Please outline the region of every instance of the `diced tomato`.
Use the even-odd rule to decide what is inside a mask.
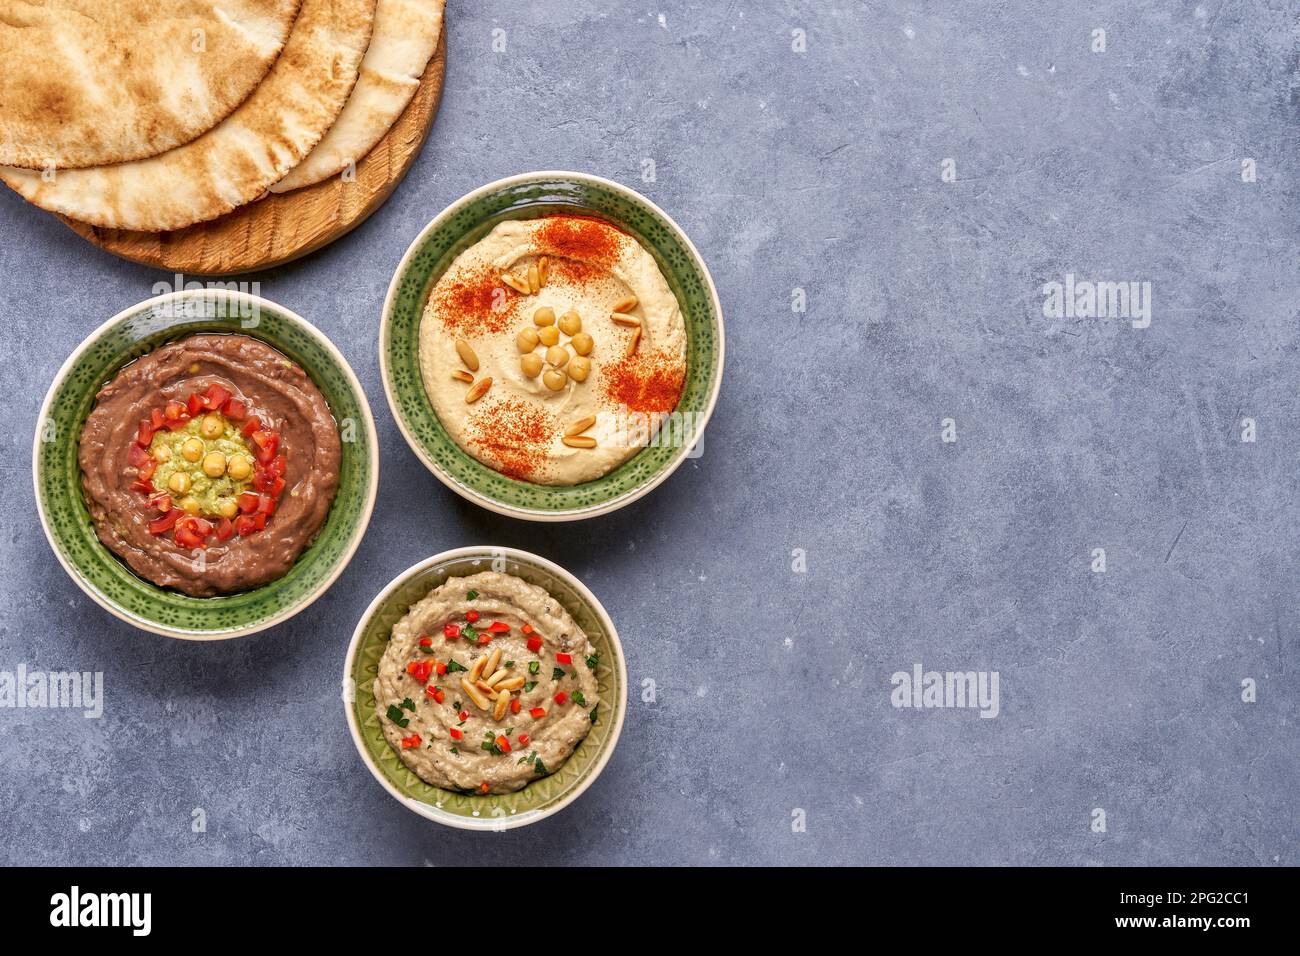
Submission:
[[[269,516],[274,514],[276,509],[276,499],[268,495],[263,495],[259,503],[258,513]]]
[[[177,419],[167,421],[165,427],[172,432],[176,432],[184,429],[191,419],[187,414]]]
[[[572,664],[572,657],[570,654],[566,653],[557,652],[556,657],[557,663],[567,665]]]
[[[128,448],[128,464],[137,468],[144,465],[152,460],[148,452],[137,443],[132,443]]]
[[[143,481],[151,480],[157,467],[157,462],[150,460],[140,466],[138,477]]]
[[[233,396],[230,391],[219,384],[213,382],[203,395],[203,402],[204,408],[214,411],[220,410],[225,403]]]
[[[471,610],[466,613],[466,618],[470,623],[474,623],[478,621],[480,617],[479,611]]]
[[[496,739],[496,743],[499,749],[504,753],[510,753],[512,748],[507,738],[503,735],[498,735]]]
[[[240,511],[244,514],[252,514],[258,511],[261,500],[261,496],[253,492],[242,492],[236,501]]]
[[[420,637],[418,640],[419,647],[428,648],[432,646],[433,641],[431,637],[426,635]]]
[[[554,696],[554,700],[558,705],[562,705],[567,701],[568,697],[566,692],[561,691]]]
[[[162,427],[166,421],[165,416],[161,408],[153,408],[150,414],[150,423],[155,431]]]
[[[407,737],[402,738],[401,742],[403,749],[413,749],[420,746],[421,738],[417,732]]]
[[[267,466],[267,470],[272,474],[281,477],[285,476],[287,472],[287,457],[283,454],[278,454]]]
[[[447,640],[453,640],[460,637],[461,631],[459,625],[454,623],[449,623],[444,625],[443,631],[444,635]]]
[[[538,719],[545,717],[547,712],[544,708],[538,707],[533,707],[529,712],[531,717]]]
[[[130,489],[145,495],[150,496],[155,494],[157,490],[149,479],[138,479],[130,485]]]
[[[138,428],[136,441],[140,446],[147,447],[150,445],[154,434],[157,430],[148,419],[141,421]]]
[[[175,539],[178,544],[185,548],[198,548],[203,546],[204,539],[187,527],[177,526],[175,533]]]
[[[198,414],[203,408],[203,399],[198,393],[191,393],[188,397],[186,405],[188,414],[192,417]]]
[[[232,397],[225,402],[221,409],[222,413],[229,419],[236,421],[242,420],[247,414],[247,404],[241,400]]]
[[[180,509],[171,509],[149,522],[148,527],[149,532],[154,535],[160,535],[164,534],[174,526],[182,513]]]
[[[216,535],[219,541],[225,541],[230,539],[234,533],[234,527],[230,519],[223,516],[219,520],[216,527]]]
[[[189,414],[186,404],[175,400],[169,400],[164,407],[164,415],[167,420],[174,420],[180,418],[181,416]]]
[[[201,536],[206,536],[212,533],[214,529],[212,524],[208,521],[202,518],[193,515],[189,520],[194,531]]]
[[[256,447],[255,455],[258,461],[265,466],[271,462],[276,455],[280,440],[277,432],[263,429],[253,432],[251,438]]]
[[[529,734],[520,734],[517,739],[520,747],[527,747],[529,743],[530,739]]]
[[[504,633],[510,630],[509,626],[503,622],[499,621],[495,621],[489,625],[488,630],[494,633]]]
[[[455,740],[459,740],[463,738],[463,732],[456,728],[449,728],[449,734],[451,738]]]
[[[242,537],[248,536],[260,530],[255,517],[247,515],[240,515],[235,522],[235,530],[238,535]]]
[[[171,496],[165,492],[156,494],[150,498],[148,502],[149,506],[157,510],[162,513],[166,513],[172,510],[173,504]]]
[[[439,688],[431,684],[426,687],[426,695],[430,698],[434,699],[437,703],[443,703],[445,699],[445,693]]]
[[[522,708],[521,700],[515,696],[511,701],[509,707],[512,714],[519,714]]]
[[[414,660],[409,662],[406,669],[408,673],[421,683],[427,682],[432,673],[432,662],[427,660],[419,661]]]
[[[249,437],[255,432],[261,429],[261,422],[259,417],[255,415],[250,415],[241,428],[241,432],[245,437]]]
[[[277,498],[283,490],[286,483],[284,479],[273,474],[268,470],[259,468],[253,480],[253,487],[257,490],[268,494]]]
[[[527,645],[528,649],[533,652],[539,651],[542,645],[542,642],[540,638],[534,635],[528,638]]]

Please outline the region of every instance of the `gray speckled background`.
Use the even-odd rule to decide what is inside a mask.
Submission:
[[[199,646],[137,633],[92,605],[57,565],[34,516],[28,455],[40,400],[62,360],[101,320],[148,295],[161,274],[108,257],[9,193],[0,196],[5,345],[0,384],[8,412],[0,484],[9,490],[0,545],[0,668],[103,670],[107,702],[102,721],[63,711],[0,710],[0,860],[12,863],[849,863],[1298,864],[1297,602],[1297,150],[1292,17],[1284,0],[779,4],[452,3],[446,96],[421,160],[384,208],[356,232],[308,260],[258,276],[262,293],[314,320],[349,356],[374,404],[384,456],[379,506],[361,551],[331,593],[289,624],[250,639]],[[382,295],[406,244],[446,203],[490,179],[534,168],[578,168],[638,187],[677,218],[709,261],[729,319],[726,380],[703,455],[638,504],[609,517],[559,528],[500,519],[460,501],[426,472],[402,441],[382,396],[375,346]],[[366,773],[348,737],[338,691],[343,655],[358,614],[392,575],[431,552],[480,541],[530,548],[574,570],[604,601],[621,629],[634,693],[621,744],[605,774],[577,804],[540,825],[504,835],[457,833],[423,821],[393,802]],[[1001,714],[891,708],[890,675],[918,663],[937,670],[997,670]],[[1065,277],[1153,283],[1152,325],[1142,331],[1114,319],[1044,318],[1041,286]],[[1241,419],[1256,419],[1258,441],[1241,442]],[[1090,571],[1092,549],[1106,549],[1107,572]],[[207,833],[190,832],[194,807],[206,811]],[[956,420],[957,442],[939,440],[943,418]],[[1258,702],[1241,701],[1244,678],[1256,681]],[[1091,52],[1094,28],[1106,29],[1106,52]],[[807,312],[791,311],[794,288],[806,290]],[[1091,831],[1093,809],[1106,810],[1106,833]],[[1256,160],[1257,181],[1242,182],[1244,158]]]

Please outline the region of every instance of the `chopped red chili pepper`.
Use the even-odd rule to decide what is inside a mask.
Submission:
[[[421,737],[417,732],[401,739],[403,749],[412,749],[418,747],[421,742]]]
[[[489,643],[492,638],[492,634],[489,632],[480,632],[478,642],[480,645]]]
[[[533,652],[539,651],[542,645],[542,642],[540,638],[536,636],[528,637],[527,645],[528,649]]]
[[[466,619],[471,623],[477,622],[479,620],[480,616],[479,612],[475,610],[471,610],[466,613]]]
[[[432,646],[432,638],[426,635],[419,637],[418,642],[419,646],[427,648]]]
[[[426,695],[440,704],[444,702],[445,698],[445,693],[439,688],[434,685],[430,685],[426,687]]]
[[[458,714],[459,720],[463,722],[467,720],[469,716],[468,710],[461,710]]]
[[[517,739],[520,746],[523,747],[527,747],[529,743],[530,739],[529,734],[520,734]]]
[[[408,673],[421,683],[427,682],[432,673],[432,662],[427,660],[419,661],[413,661],[409,662],[406,669]]]
[[[493,621],[487,629],[494,633],[504,633],[510,630],[509,626],[503,622],[499,621]]]
[[[554,701],[559,705],[563,705],[567,701],[568,697],[566,692],[561,691],[554,696]]]
[[[463,734],[462,731],[456,728],[449,728],[449,734],[451,738],[455,740],[459,740],[463,738]]]
[[[508,740],[504,735],[498,735],[496,739],[497,747],[504,753],[510,753],[512,749]]]
[[[440,676],[445,676],[447,672],[447,664],[444,662],[438,661],[435,666],[435,672]]]
[[[546,716],[547,712],[544,708],[538,707],[533,707],[529,712],[531,717],[538,719]]]
[[[459,625],[453,623],[449,623],[444,625],[443,631],[444,635],[447,640],[453,640],[459,637],[461,633]]]
[[[481,793],[487,795],[490,791],[490,786],[487,781],[483,781],[480,785],[479,789]]]
[[[522,706],[520,699],[516,697],[512,698],[509,706],[511,713],[516,714],[520,713]]]
[[[567,653],[557,652],[556,657],[557,663],[567,665],[572,663],[572,656]]]
[[[522,633],[526,635],[532,634],[534,629],[530,624],[524,623],[521,627]]]

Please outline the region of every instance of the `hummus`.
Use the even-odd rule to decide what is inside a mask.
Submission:
[[[432,786],[467,793],[508,793],[558,770],[599,719],[595,653],[585,634],[561,605],[543,589],[511,575],[490,571],[446,581],[421,600],[395,625],[374,683],[377,716],[386,738],[407,767]]]
[[[636,239],[603,221],[574,214],[501,222],[489,234],[459,255],[430,291],[420,329],[420,364],[426,392],[444,428],[462,449],[486,465],[511,477],[539,484],[572,485],[601,477],[636,454],[655,434],[645,421],[672,412],[679,401],[687,367],[686,332],[681,308],[653,257]]]
[[[80,435],[79,460],[88,508],[99,539],[143,578],[200,598],[253,588],[283,576],[323,526],[337,488],[341,449],[337,427],[324,397],[302,369],[267,344],[243,335],[203,334],[170,343],[124,367],[100,392]]]

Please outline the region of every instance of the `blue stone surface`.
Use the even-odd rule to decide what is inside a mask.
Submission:
[[[9,192],[0,197],[5,344],[0,379],[5,402],[0,669],[103,671],[105,716],[0,708],[0,809],[3,863],[379,864],[588,863],[1299,864],[1297,385],[1297,177],[1291,12],[1285,0],[1045,4],[1016,0],[946,4],[451,3],[445,97],[422,157],[385,206],[355,232],[306,260],[246,278],[323,329],[351,360],[374,405],[383,452],[378,508],[360,552],[329,594],[291,622],[248,640],[194,645],[138,632],[98,609],[62,571],[40,531],[30,487],[30,441],[44,392],[65,357],[104,319],[151,294],[168,275],[110,257]],[[420,228],[450,201],[493,178],[540,168],[587,170],[638,188],[678,219],[710,264],[728,319],[726,380],[703,454],[648,497],[611,516],[566,526],[521,523],[467,505],[426,472],[403,442],[383,398],[375,349],[382,298],[397,262]],[[459,833],[422,820],[390,799],[365,770],[347,734],[339,687],[345,649],[360,612],[392,576],[430,553],[475,542],[522,547],[557,561],[583,578],[611,611],[623,638],[633,692],[621,744],[602,777],[575,805],[539,825],[503,834]],[[923,670],[998,672],[998,710],[893,707],[891,674]],[[1150,321],[1044,314],[1045,284],[1075,280],[1150,284]]]

